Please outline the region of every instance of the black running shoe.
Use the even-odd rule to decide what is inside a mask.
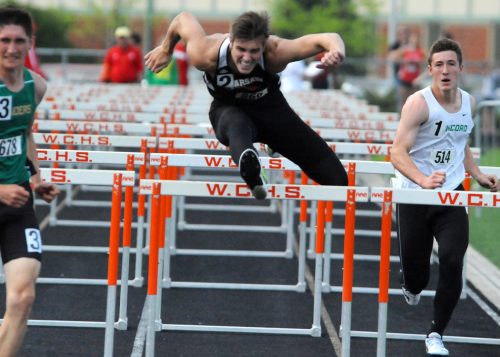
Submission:
[[[261,200],[266,198],[267,194],[265,187],[264,188],[265,183],[261,175],[261,168],[257,153],[251,149],[246,149],[241,155],[239,161],[239,167],[241,176],[249,187],[252,193],[255,198]]]

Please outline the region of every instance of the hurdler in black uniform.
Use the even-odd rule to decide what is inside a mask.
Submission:
[[[345,46],[341,37],[335,33],[320,33],[307,35],[294,39],[285,39],[269,34],[269,19],[266,13],[245,12],[233,22],[230,34],[206,34],[198,20],[190,13],[182,12],[170,22],[163,42],[145,56],[145,66],[154,72],[159,72],[169,64],[175,44],[180,40],[185,41],[189,60],[192,66],[205,73],[204,77],[209,91],[214,98],[209,114],[216,136],[224,145],[229,146],[232,159],[239,164],[241,175],[252,191],[253,195],[259,199],[265,198],[267,193],[260,175],[261,171],[258,155],[253,146],[255,142],[265,143],[274,151],[278,152],[298,165],[313,180],[322,185],[347,185],[347,176],[345,170],[336,156],[321,137],[302,121],[290,107],[280,91],[279,73],[291,62],[311,57],[323,52],[320,68],[327,69],[341,65],[345,56]]]
[[[261,56],[259,63],[250,74],[241,74],[232,70],[229,64],[229,37],[220,46],[216,75],[212,76],[206,72],[204,77],[208,90],[214,98],[210,108],[209,117],[217,138],[223,144],[229,147],[233,160],[239,163],[241,175],[257,198],[265,198],[265,193],[260,175],[260,167],[253,143],[258,142],[264,143],[277,152],[295,163],[312,179],[321,185],[347,185],[347,175],[341,162],[320,136],[300,119],[287,102],[279,88],[279,75],[267,72],[264,56]]]

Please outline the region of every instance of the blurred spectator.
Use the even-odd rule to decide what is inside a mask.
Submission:
[[[178,77],[178,85],[188,85],[188,69],[189,65],[188,60],[186,49],[184,43],[181,41],[175,45],[173,55],[177,65]]]
[[[142,77],[143,65],[141,50],[136,46],[132,44],[131,33],[127,27],[118,27],[115,31],[115,36],[116,44],[108,50],[104,60],[103,67],[100,77],[100,82],[123,83],[138,83]]]
[[[283,92],[299,91],[305,89],[304,83],[306,66],[304,60],[298,60],[300,61],[291,62],[287,65],[285,69],[281,72],[280,77],[281,87],[280,87]]]
[[[389,51],[388,58],[392,63],[394,79],[395,79],[397,84],[398,79],[398,75],[400,64],[400,52],[403,46],[407,45],[409,41],[410,35],[410,31],[408,27],[402,25],[398,27],[396,34],[396,39],[389,47]]]
[[[500,100],[500,68],[495,70],[494,70],[484,76],[481,91],[480,100]],[[482,109],[480,113],[481,117],[481,134],[492,141],[492,146],[496,146],[496,115],[498,106],[487,106]]]
[[[421,73],[422,66],[425,56],[424,50],[421,48],[418,34],[411,34],[407,45],[403,46],[400,53],[400,64],[398,73],[400,104],[400,108],[405,103],[408,96],[416,92],[419,88],[416,82],[417,79]]]
[[[132,31],[131,38],[130,36],[132,44],[140,49],[141,49],[142,41],[142,37],[140,33],[134,31],[133,33]]]

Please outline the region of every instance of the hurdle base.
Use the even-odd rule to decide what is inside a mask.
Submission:
[[[115,329],[120,330],[127,330],[128,326],[128,318],[124,317],[126,318],[120,318],[114,325]]]
[[[142,277],[137,277],[139,278],[135,278],[129,282],[131,286],[139,288],[139,287],[143,287],[144,283],[144,278]]]
[[[194,288],[217,289],[238,290],[269,291],[287,291],[304,292],[303,284],[288,285],[280,284],[259,284],[237,283],[228,283],[206,282],[173,281],[172,281],[170,286],[173,288]]]
[[[314,337],[318,337],[322,334],[317,335],[317,328],[302,329],[300,328],[282,328],[260,327],[231,326],[205,325],[172,324],[171,324],[162,324],[162,330],[171,331],[186,331],[209,332],[241,333],[264,334],[276,334],[299,335],[308,335]]]
[[[483,344],[488,345],[500,345],[500,339],[494,338],[467,337],[463,336],[448,336],[446,335],[442,337],[444,342],[455,343]],[[397,333],[388,332],[386,335],[386,339],[407,340],[419,340],[424,341],[427,335],[423,334]],[[351,331],[350,333],[351,337],[370,338],[378,338],[378,332],[372,331]]]

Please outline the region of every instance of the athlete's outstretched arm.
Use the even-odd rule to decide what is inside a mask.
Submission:
[[[324,51],[325,53],[321,59],[321,68],[326,68],[340,65],[345,60],[345,45],[340,35],[336,33],[319,33],[302,36],[296,39],[285,39],[274,36],[271,36],[268,42],[268,47],[267,59],[270,70],[278,72],[285,68],[288,63],[299,60],[308,58],[316,55]]]
[[[186,50],[190,63],[198,69],[204,71],[211,70],[216,63],[218,47],[220,36],[213,35],[208,37],[201,25],[195,17],[188,12],[180,12],[170,23],[165,36],[161,44],[145,55],[145,66],[154,72],[158,72],[167,67],[172,58],[174,48],[178,41],[183,40],[186,45]]]

